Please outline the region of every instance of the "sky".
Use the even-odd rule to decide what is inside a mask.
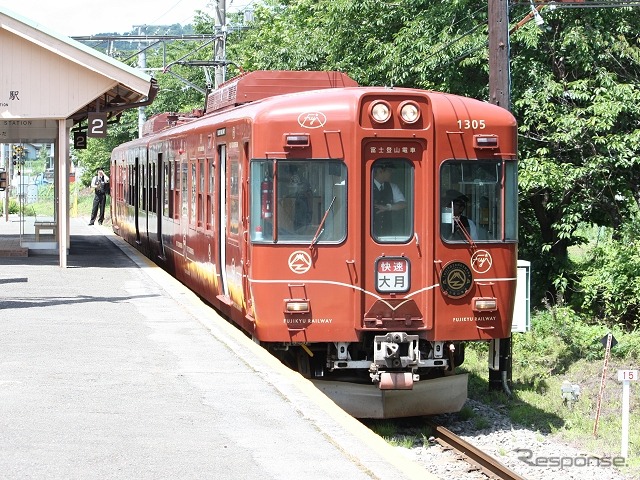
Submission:
[[[215,18],[215,1],[206,0],[31,0],[0,0],[0,6],[29,20],[65,36],[85,36],[108,32],[125,33],[130,32],[134,25],[174,24],[179,23],[183,25],[191,23],[196,10],[201,10]],[[253,0],[226,0],[227,12],[238,11],[251,4]]]

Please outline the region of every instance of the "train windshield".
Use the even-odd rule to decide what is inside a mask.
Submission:
[[[495,241],[517,241],[517,180],[516,163],[512,161],[452,161],[445,162],[442,166],[440,176],[441,210],[441,235],[444,240],[450,242]]]
[[[339,243],[346,237],[346,221],[347,175],[346,166],[341,161],[314,160],[254,160],[251,164],[251,240],[256,242],[305,243]]]
[[[406,243],[413,237],[414,229],[412,221],[413,217],[413,168],[409,161],[404,159],[380,158],[373,165],[371,180],[371,221],[372,237],[379,243]]]

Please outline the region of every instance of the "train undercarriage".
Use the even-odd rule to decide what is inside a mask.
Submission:
[[[455,374],[455,367],[464,362],[464,344],[459,342],[430,342],[406,332],[390,332],[383,335],[368,335],[363,342],[340,342],[320,344],[269,344],[268,349],[285,364],[313,382],[315,386],[348,413],[358,418],[389,418],[452,413],[460,410],[467,398],[467,374]]]

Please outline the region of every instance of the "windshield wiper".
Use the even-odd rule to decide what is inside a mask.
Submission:
[[[334,196],[329,206],[326,210],[322,219],[309,246],[309,249],[312,249],[318,238],[322,232],[325,222],[329,212],[331,209],[336,199],[336,196]]]
[[[464,225],[459,216],[453,216],[453,220],[455,225],[459,228],[465,238],[466,241],[470,244],[472,248],[476,249],[476,245],[469,232],[467,229]]]

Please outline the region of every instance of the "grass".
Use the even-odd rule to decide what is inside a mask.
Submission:
[[[414,422],[410,419],[407,425],[407,419],[393,419],[389,420],[363,420],[361,421],[391,445],[409,449],[417,446],[429,444],[429,438],[433,436],[433,432],[430,425],[423,425]],[[402,430],[402,434],[398,433]]]
[[[514,335],[512,398],[502,392],[488,391],[487,364],[484,348],[468,348],[465,363],[461,369],[470,373],[469,397],[497,407],[506,412],[513,423],[539,431],[541,436],[549,435],[595,456],[606,457],[620,456],[621,446],[621,410],[622,386],[617,380],[617,369],[632,369],[636,359],[613,355],[604,370],[604,349],[601,345],[601,358],[575,358],[570,362],[553,364],[553,355],[543,349],[536,352],[522,348],[526,344],[517,335],[536,335],[534,332]],[[640,475],[640,419],[637,414],[640,409],[640,399],[637,388],[632,388],[630,407],[629,454],[624,472],[635,477]],[[563,402],[561,388],[564,381],[580,386],[581,394],[574,404]],[[634,342],[639,341],[636,334],[626,334],[632,337]],[[562,349],[552,348],[558,356]],[[604,388],[600,394],[604,371]],[[556,338],[557,343],[567,346]]]

